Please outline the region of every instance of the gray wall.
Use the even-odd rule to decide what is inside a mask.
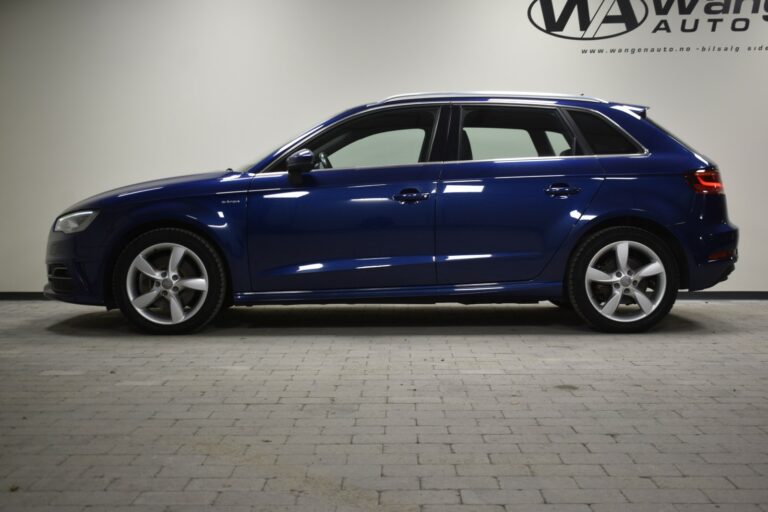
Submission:
[[[768,290],[768,272],[762,271],[768,256],[768,235],[763,223],[768,176],[765,166],[765,117],[768,112],[768,52],[746,52],[747,44],[768,44],[768,24],[756,15],[748,32],[700,30],[697,34],[652,34],[654,15],[632,34],[593,43],[554,38],[534,28],[527,19],[528,0],[344,0],[204,1],[200,0],[66,1],[0,1],[0,232],[2,252],[0,291],[39,291],[45,281],[43,260],[46,235],[55,216],[75,201],[106,189],[153,178],[234,166],[253,160],[306,127],[343,108],[400,92],[430,90],[506,90],[574,92],[651,105],[653,117],[719,163],[725,177],[732,219],[742,228],[741,263],[733,277],[718,290]],[[695,46],[715,44],[740,45],[740,53],[582,54],[582,49],[679,45]]]

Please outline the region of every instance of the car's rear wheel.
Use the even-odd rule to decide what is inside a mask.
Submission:
[[[612,227],[592,235],[579,246],[570,263],[566,285],[570,301],[577,313],[594,329],[609,332],[641,332],[655,325],[668,314],[677,297],[679,277],[676,261],[670,249],[664,241],[649,231],[634,227]]]
[[[216,250],[204,239],[190,231],[174,228],[161,228],[142,234],[127,245],[118,258],[113,275],[113,290],[116,302],[127,319],[140,330],[161,334],[178,334],[192,332],[203,327],[217,315],[224,302],[226,289],[224,267],[221,259]]]

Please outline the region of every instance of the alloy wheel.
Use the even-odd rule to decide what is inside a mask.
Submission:
[[[585,276],[585,285],[590,304],[603,316],[616,322],[633,322],[648,317],[658,308],[664,297],[667,283],[666,270],[660,257],[648,246],[637,241],[621,240],[607,245],[595,253],[588,265]]]
[[[146,248],[135,257],[129,266],[126,278],[126,289],[129,301],[135,311],[150,322],[161,325],[175,325],[186,321],[195,316],[203,305],[208,294],[209,280],[207,271],[200,257],[187,247],[174,243],[159,243]]]

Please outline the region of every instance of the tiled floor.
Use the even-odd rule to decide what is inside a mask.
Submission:
[[[596,334],[586,329],[574,315],[551,306],[455,306],[275,307],[231,310],[203,333],[187,337],[151,337],[133,334],[117,313],[48,302],[0,302],[0,510],[113,511],[227,510],[232,511],[608,512],[689,512],[768,511],[768,302],[680,302],[659,330],[643,335],[621,336]]]

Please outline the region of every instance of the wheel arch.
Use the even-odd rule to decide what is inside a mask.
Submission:
[[[102,279],[104,303],[109,310],[117,307],[114,297],[112,286],[112,278],[118,258],[124,247],[134,239],[142,234],[156,229],[169,228],[183,229],[201,237],[212,246],[222,260],[226,279],[225,304],[231,304],[234,289],[229,259],[219,243],[215,237],[195,223],[176,219],[158,219],[139,223],[115,236],[112,240],[107,251]]]
[[[569,249],[568,257],[566,261],[566,268],[570,268],[570,264],[576,252],[583,241],[598,231],[614,227],[634,227],[646,230],[659,237],[671,250],[679,269],[680,289],[687,289],[689,284],[689,265],[687,256],[680,241],[671,231],[661,224],[645,217],[630,215],[623,215],[593,221],[582,229]],[[564,292],[567,285],[567,276],[564,276],[563,282]]]

